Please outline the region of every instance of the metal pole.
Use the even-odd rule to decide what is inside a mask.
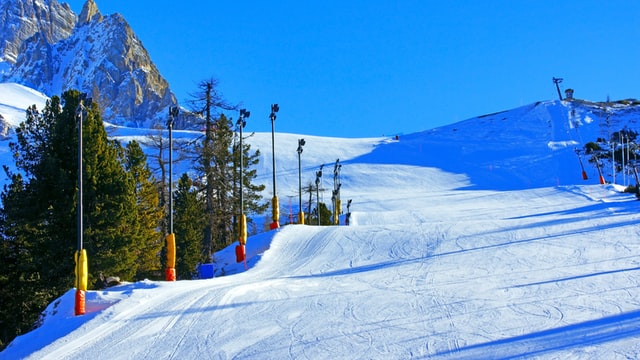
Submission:
[[[340,203],[339,196],[340,187],[341,185],[339,179],[339,174],[341,166],[339,163],[339,159],[337,159],[334,168],[334,189],[332,194],[333,216],[333,221],[334,225],[339,225],[339,201]]]
[[[239,125],[240,136],[240,140],[239,142],[240,146],[239,150],[240,154],[240,198],[240,211],[241,215],[244,215],[244,203],[243,184],[243,180],[244,176],[243,171],[244,160],[243,155],[243,129],[246,125],[246,120],[244,119],[250,117],[250,112],[245,109],[240,109],[240,116],[237,125]]]
[[[319,185],[320,181],[318,176],[316,179],[316,184],[317,202],[316,210],[317,212],[317,225],[320,226],[321,224],[320,218],[319,195]]]
[[[324,164],[320,165],[320,170],[316,172],[316,179],[315,181],[316,185],[317,205],[316,210],[317,208],[317,218],[318,226],[322,225],[321,224],[321,213],[320,209],[319,192],[320,183],[322,175],[322,171]]]
[[[299,214],[302,210],[302,202],[301,195],[302,191],[301,180],[301,150],[299,147],[298,156],[299,174]]]
[[[243,199],[243,128],[245,123],[243,119],[243,112],[241,111],[240,119],[239,123],[240,127],[239,132],[240,130],[240,137],[239,141],[240,147],[239,146],[240,158],[240,195],[240,215],[244,214]]]
[[[243,129],[246,124],[245,118],[249,118],[250,114],[246,109],[241,109],[239,119],[237,123],[240,129],[240,146],[239,150],[240,154],[240,184],[239,188],[240,194],[240,210],[239,233],[239,244],[236,248],[236,259],[238,263],[244,261],[245,269],[247,268],[246,255],[246,249],[245,249],[247,238],[247,234],[246,217],[244,213],[243,177]]]
[[[272,111],[271,115],[272,135],[272,158],[273,178],[272,176],[273,184],[273,195],[276,196],[276,173],[275,152],[275,120],[276,116]]]
[[[627,146],[626,150],[627,152],[627,166],[625,166],[625,170],[628,174],[627,176],[629,186],[631,183],[631,175],[628,168],[630,164],[630,137],[628,133],[626,134]]]
[[[612,159],[611,164],[612,162],[612,183],[615,184],[616,184],[616,178],[615,159],[615,143],[612,139],[610,142],[610,143]]]
[[[168,189],[169,195],[169,233],[173,233],[173,206],[172,185],[172,165],[173,161],[172,154],[172,134],[173,120],[171,120],[169,124],[169,185]]]
[[[75,315],[84,315],[86,311],[86,294],[88,278],[88,261],[86,252],[83,248],[83,232],[84,228],[83,223],[83,134],[82,130],[83,124],[83,112],[85,111],[84,100],[91,105],[91,99],[86,99],[87,94],[82,94],[79,100],[79,104],[77,109],[78,121],[78,202],[77,206],[78,218],[78,249],[75,255],[75,273],[76,277],[75,282],[76,291],[74,309]]]
[[[169,110],[169,120],[167,124],[169,132],[169,182],[168,186],[169,198],[169,212],[168,216],[169,220],[168,233],[166,237],[167,253],[167,262],[165,272],[165,281],[176,281],[177,277],[176,272],[176,242],[175,235],[173,231],[173,199],[172,190],[173,186],[172,175],[173,171],[172,166],[173,162],[172,151],[172,144],[173,140],[172,135],[172,129],[174,124],[174,120],[178,115],[178,107],[172,106]]]
[[[303,139],[298,139],[298,146],[297,151],[298,155],[299,175],[299,204],[298,223],[300,224],[304,224],[304,213],[302,209],[302,200],[301,193],[302,195],[301,174],[301,153],[303,152],[303,148],[302,148],[305,144],[305,140]]]
[[[272,218],[273,222],[271,223],[270,228],[273,229],[279,228],[279,204],[276,189],[276,174],[275,151],[275,126],[276,114],[279,110],[279,104],[271,104],[271,112],[270,116],[272,128],[272,156],[273,178],[273,187],[272,210]]]
[[[626,175],[624,169],[625,160],[624,145],[624,138],[622,132],[619,132],[619,138],[621,146],[621,163],[622,181],[622,185],[626,186]]]
[[[84,106],[83,101],[81,98],[78,108],[78,114],[79,118],[78,127],[78,202],[77,206],[78,218],[78,242],[77,246],[79,253],[83,248],[83,133],[82,128],[83,120],[83,116]]]
[[[173,187],[172,174],[173,174],[172,167],[173,162],[172,151],[172,145],[173,141],[172,134],[172,129],[174,125],[175,118],[178,114],[178,107],[170,107],[170,119],[168,123],[169,137],[169,184],[168,188],[169,194],[169,233],[173,233],[173,200],[172,191]]]
[[[563,100],[559,87],[559,83],[560,83],[564,80],[561,78],[557,78],[553,77],[553,82],[555,83],[557,90],[558,95],[560,100],[562,101]]]

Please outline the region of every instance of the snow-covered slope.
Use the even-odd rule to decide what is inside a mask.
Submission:
[[[279,359],[286,358],[395,358],[567,358],[594,359],[637,358],[640,354],[639,290],[637,253],[640,247],[637,235],[638,203],[632,197],[616,193],[610,186],[591,185],[502,192],[451,189],[446,183],[458,184],[458,179],[440,171],[423,169],[421,174],[441,181],[438,191],[417,187],[411,179],[372,186],[403,185],[400,190],[373,194],[374,201],[360,197],[352,226],[335,227],[287,226],[278,231],[263,234],[249,239],[250,262],[248,271],[237,265],[237,274],[213,279],[172,283],[145,281],[90,293],[85,317],[73,317],[73,289],[49,307],[43,326],[15,340],[0,358],[66,359],[219,358]],[[404,165],[388,165],[384,170],[406,170]]]
[[[573,109],[571,103],[544,102],[394,139],[339,139],[277,133],[276,158],[278,193],[288,211],[287,197],[293,198],[292,212],[297,212],[297,138],[308,140],[302,155],[303,182],[312,181],[320,164],[326,164],[324,184],[327,188],[334,160],[341,159],[342,200],[353,199],[351,225],[327,227],[290,225],[248,238],[248,265],[233,263],[232,247],[216,254],[227,276],[204,280],[165,282],[143,281],[88,293],[87,316],[73,317],[73,289],[50,305],[40,328],[16,339],[1,355],[0,359],[137,359],[141,358],[184,359],[293,359],[308,358],[407,359],[411,358],[464,359],[501,358],[626,359],[640,357],[640,276],[638,227],[640,204],[633,195],[621,193],[619,185],[599,185],[596,176],[583,181],[573,146],[580,146],[602,131],[596,106]],[[264,154],[259,176],[271,188],[270,134],[257,133],[249,141]],[[141,135],[139,129],[118,128],[113,136],[128,138]],[[615,127],[632,123],[618,112]],[[188,132],[177,132],[177,138],[195,135]]]
[[[3,129],[0,133],[0,138],[6,137],[9,133],[11,129],[16,128],[19,124],[25,120],[26,109],[30,106],[35,104],[40,109],[42,109],[48,98],[43,94],[32,89],[15,83],[0,83],[0,129]]]

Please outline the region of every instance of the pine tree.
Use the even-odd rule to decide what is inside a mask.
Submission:
[[[71,288],[74,283],[74,254],[78,246],[78,119],[77,112],[80,102],[80,94],[76,91],[67,91],[59,98],[54,96],[40,113],[35,107],[28,108],[25,121],[16,129],[16,141],[10,144],[17,170],[16,174],[6,171],[11,181],[3,190],[0,214],[0,232],[2,236],[1,256],[7,265],[0,268],[0,291],[3,301],[0,317],[3,343],[31,327],[47,304]],[[108,140],[100,115],[98,107],[95,103],[82,112],[83,142],[83,186],[84,230],[83,247],[87,250],[89,261],[89,286],[97,280],[100,273],[119,276],[124,280],[132,280],[139,267],[134,241],[144,236],[143,223],[138,216],[136,182],[126,171],[121,161],[124,157],[124,150],[118,143]]]
[[[320,225],[334,225],[332,218],[332,213],[329,209],[326,204],[321,202],[319,205],[319,208],[321,216],[320,221]],[[319,209],[317,208],[312,212],[314,213],[309,214],[309,220],[308,225],[318,225],[318,220],[317,214]]]
[[[29,330],[38,318],[39,314],[53,298],[59,296],[73,285],[73,248],[75,244],[76,227],[74,206],[75,186],[74,175],[63,166],[77,158],[74,150],[58,153],[68,145],[62,142],[64,126],[55,121],[62,116],[59,98],[55,97],[49,100],[41,113],[34,106],[27,108],[25,121],[16,129],[16,142],[9,143],[19,173],[14,174],[5,169],[11,181],[2,192],[2,208],[0,212],[0,231],[2,235],[2,253],[3,265],[0,269],[0,293],[3,305],[0,309],[0,322],[2,329],[2,342],[6,344],[13,337]]]
[[[1,291],[3,303],[0,321],[3,325],[3,341],[30,328],[37,319],[39,314],[52,299],[62,294],[73,285],[74,275],[73,253],[76,245],[77,221],[75,208],[77,172],[69,168],[77,163],[77,149],[68,138],[68,134],[74,134],[75,116],[67,107],[61,108],[60,98],[54,96],[40,113],[35,106],[28,107],[25,120],[16,130],[16,141],[9,144],[19,173],[13,174],[4,169],[12,182],[2,191],[2,209],[0,213],[0,227],[3,237],[2,258],[6,265],[0,268],[0,276],[4,281]]]
[[[164,217],[162,209],[159,205],[159,196],[156,183],[147,163],[147,158],[140,146],[135,140],[127,144],[124,162],[128,175],[132,176],[135,184],[134,191],[136,199],[137,217],[136,221],[138,232],[136,238],[132,239],[132,245],[136,251],[135,257],[138,263],[137,278],[148,277],[161,273],[160,253],[164,242],[164,234],[158,230],[160,223]]]
[[[264,213],[267,209],[270,203],[264,202],[260,193],[266,188],[264,184],[257,185],[253,182],[257,176],[257,171],[255,168],[259,163],[261,155],[260,150],[251,153],[251,147],[245,140],[255,135],[252,133],[243,140],[243,167],[243,204],[245,214],[254,214],[258,215]],[[240,163],[239,141],[234,141],[233,152],[233,190],[234,206],[232,210],[233,216],[233,225],[232,227],[233,237],[232,241],[239,239],[237,217],[240,213],[240,196],[239,192],[240,172],[239,161]],[[253,219],[249,217],[247,217],[248,226],[255,226]]]
[[[233,140],[232,124],[223,113],[214,121],[213,140],[213,165],[211,170],[212,176],[207,177],[207,182],[211,181],[210,185],[215,189],[213,196],[212,212],[214,213],[212,233],[213,237],[214,251],[220,249],[230,244],[233,235],[232,220],[234,213],[233,200],[233,155],[231,151]]]
[[[4,211],[0,212],[0,258],[2,258],[2,267],[0,267],[0,297],[2,301],[0,308],[0,351],[16,336],[28,332],[37,320],[40,313],[57,293],[48,291],[46,282],[40,277],[37,259],[34,254],[34,245],[26,229],[17,226],[18,218],[28,218],[28,208],[22,196],[24,189],[24,183],[21,176],[13,174],[11,184],[5,187],[2,196],[2,202],[4,206],[15,207],[11,215]]]
[[[205,227],[204,204],[198,197],[197,189],[194,188],[193,183],[187,174],[183,174],[179,180],[177,189],[174,195],[174,231],[176,234],[176,271],[178,279],[189,279],[193,278],[198,264],[207,262],[209,259],[201,254],[200,247],[203,232]]]
[[[200,116],[204,123],[204,136],[195,149],[196,154],[195,158],[196,168],[202,180],[199,184],[200,188],[204,195],[205,211],[207,221],[202,240],[202,249],[203,255],[211,259],[213,252],[217,250],[221,237],[225,236],[225,230],[222,223],[219,219],[224,216],[222,209],[216,206],[216,197],[221,190],[215,188],[220,182],[219,177],[224,173],[215,167],[221,163],[223,159],[217,159],[216,150],[223,146],[215,143],[219,141],[226,141],[225,136],[216,135],[216,131],[225,131],[226,126],[218,129],[214,123],[219,110],[232,110],[238,107],[227,102],[217,89],[218,83],[215,78],[199,83],[199,93],[195,95],[191,103],[194,113]],[[218,118],[218,122],[223,122]]]
[[[217,90],[217,83],[214,79],[200,83],[201,92],[192,103],[198,107],[193,111],[202,117],[204,124],[204,135],[195,148],[195,167],[198,172],[198,180],[196,184],[202,194],[201,198],[204,203],[206,218],[202,244],[202,252],[204,257],[211,260],[214,252],[230,244],[237,239],[237,217],[239,213],[239,151],[234,141],[233,122],[219,110],[235,110],[238,106],[233,106],[226,102]],[[266,209],[267,204],[259,204],[262,197],[258,194],[265,187],[252,184],[257,172],[251,168],[258,163],[260,157],[258,151],[251,155],[249,144],[244,144],[244,179],[243,183],[245,199],[245,210],[252,211],[258,214]]]
[[[89,280],[97,282],[100,272],[107,276],[119,276],[122,280],[131,281],[137,272],[139,264],[133,239],[137,238],[138,232],[135,181],[126,171],[121,161],[124,157],[124,149],[116,142],[108,139],[97,105],[94,103],[83,122],[84,165],[84,188],[85,228],[84,232],[85,244],[89,258]]]

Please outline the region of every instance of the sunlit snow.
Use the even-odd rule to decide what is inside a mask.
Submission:
[[[343,208],[340,226],[289,225],[248,238],[248,265],[236,264],[232,247],[215,254],[223,275],[212,279],[169,282],[147,280],[89,292],[85,316],[73,315],[74,289],[48,306],[42,326],[16,339],[0,355],[0,359],[399,359],[422,358],[445,359],[522,358],[559,359],[627,359],[640,357],[640,269],[639,206],[635,196],[621,192],[623,182],[632,183],[630,175],[617,174],[617,184],[599,185],[596,167],[584,161],[589,180],[582,180],[580,163],[574,149],[603,135],[598,109],[585,107],[573,112],[571,102],[547,101],[398,138],[341,139],[292,134],[276,134],[276,172],[283,224],[298,211],[298,176],[297,138],[307,139],[301,158],[304,185],[313,181],[320,165],[324,163],[323,188],[332,190],[334,163],[340,158]],[[257,133],[247,140],[263,153],[258,180],[266,184],[265,199],[272,197],[271,133]],[[111,134],[124,139],[150,130],[118,128]],[[344,226],[347,199],[352,199],[350,226]],[[628,123],[628,117],[617,117],[614,131]],[[176,131],[176,138],[190,138],[198,134]],[[330,204],[330,190],[321,195]],[[605,176],[611,182],[610,165]],[[570,120],[579,115],[581,122]]]

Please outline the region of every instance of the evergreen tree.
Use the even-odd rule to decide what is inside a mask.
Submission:
[[[191,102],[197,106],[194,112],[201,115],[204,122],[204,136],[196,147],[196,169],[202,182],[198,183],[205,206],[206,222],[203,236],[202,249],[203,255],[211,259],[212,254],[219,249],[229,245],[238,238],[237,231],[237,216],[239,212],[239,149],[234,140],[233,122],[220,112],[220,110],[236,110],[238,106],[234,106],[226,102],[217,90],[217,83],[214,79],[200,83],[200,94]],[[250,153],[250,145],[245,143],[243,147],[244,161],[244,180],[245,212],[254,212],[258,214],[265,210],[268,204],[260,204],[261,197],[259,193],[265,187],[252,184],[257,172],[251,168],[258,163],[260,156],[259,152]]]
[[[97,280],[100,272],[107,276],[118,276],[123,280],[129,281],[133,280],[139,266],[134,239],[138,238],[137,207],[134,177],[128,175],[121,161],[125,150],[116,142],[108,139],[97,105],[95,103],[83,121],[84,173],[83,181],[84,191],[85,224],[84,237],[89,260],[90,283]]]
[[[310,215],[311,217],[311,209],[313,202],[313,195],[314,195],[316,191],[313,183],[311,182],[310,181],[304,189],[305,192],[309,194],[309,200],[307,204],[307,208],[306,215],[305,224],[309,224],[311,220]]]
[[[259,149],[251,153],[251,146],[244,140],[254,135],[252,134],[243,139],[243,168],[243,197],[245,214],[261,214],[265,212],[269,206],[269,202],[263,202],[260,194],[265,188],[264,184],[257,185],[253,182],[257,176],[257,171],[255,168],[259,163],[261,154]],[[240,163],[239,141],[234,141],[233,154],[233,197],[235,200],[232,211],[233,217],[233,222],[232,231],[233,237],[227,245],[239,238],[237,217],[240,213],[240,196],[239,192],[240,172],[239,161]],[[255,225],[252,218],[247,217],[248,226]]]
[[[321,216],[320,221],[320,225],[334,225],[332,218],[332,213],[329,209],[326,204],[321,202],[319,205],[319,208]],[[318,219],[317,215],[318,211],[318,207],[312,212],[314,213],[309,214],[308,220],[309,222],[304,224],[313,225],[318,225]]]
[[[37,320],[40,313],[57,294],[47,290],[47,285],[40,276],[34,253],[34,247],[28,234],[23,227],[19,228],[16,223],[17,218],[27,218],[28,209],[21,195],[24,190],[24,184],[20,175],[12,175],[11,185],[5,187],[2,196],[2,203],[6,206],[15,206],[16,208],[13,214],[8,214],[4,211],[0,212],[0,256],[2,260],[2,267],[0,267],[0,297],[2,301],[0,308],[0,351],[16,336],[28,332]]]
[[[209,259],[201,255],[200,246],[203,232],[205,227],[204,204],[198,197],[197,189],[193,188],[193,183],[187,174],[183,174],[179,180],[177,189],[174,195],[174,231],[176,235],[176,271],[178,279],[189,279],[193,278],[198,264],[207,262]]]
[[[225,134],[228,124],[218,127],[214,122],[221,124],[226,123],[226,118],[215,120],[221,110],[232,110],[238,108],[226,101],[217,89],[218,83],[215,78],[199,83],[199,91],[191,102],[193,112],[203,118],[204,136],[202,140],[195,148],[196,156],[195,155],[196,168],[199,172],[202,181],[199,185],[204,195],[206,220],[207,219],[201,246],[203,255],[210,259],[214,251],[218,249],[221,239],[225,238],[227,232],[221,219],[225,216],[223,208],[215,205],[220,203],[219,194],[229,189],[216,189],[223,182],[219,178],[227,173],[218,166],[225,160],[216,158],[221,155],[215,153],[228,144]],[[217,144],[220,140],[224,144]]]
[[[48,102],[41,113],[33,106],[27,109],[25,121],[16,129],[16,142],[9,143],[19,173],[12,174],[5,168],[11,182],[2,191],[2,208],[0,212],[0,227],[2,235],[2,257],[4,266],[0,267],[0,292],[3,304],[0,311],[0,323],[2,327],[2,342],[7,343],[15,336],[29,330],[38,318],[39,314],[53,298],[59,296],[73,285],[73,251],[75,244],[76,225],[74,204],[75,186],[74,173],[65,167],[70,163],[77,163],[77,152],[64,143],[65,126],[55,121],[62,116],[59,98],[55,97]],[[71,115],[71,123],[75,117]]]
[[[213,165],[211,169],[211,176],[207,177],[208,185],[212,185],[214,191],[212,209],[214,215],[212,232],[214,251],[223,248],[231,243],[233,235],[232,220],[234,215],[233,186],[233,174],[234,166],[232,149],[233,137],[232,124],[223,113],[214,121],[213,138]]]
[[[16,141],[10,144],[18,172],[14,174],[6,171],[11,181],[2,192],[2,208],[0,212],[0,228],[2,236],[1,254],[6,265],[0,268],[0,292],[3,302],[0,318],[3,344],[30,327],[47,304],[71,288],[74,283],[74,254],[77,249],[78,221],[77,205],[78,195],[78,111],[81,95],[76,91],[67,91],[59,98],[54,96],[40,113],[35,107],[28,108],[25,121],[16,129]],[[100,116],[98,106],[94,103],[82,112],[83,146],[84,248],[88,251],[90,284],[98,279],[100,273],[119,276],[124,280],[132,280],[138,269],[137,248],[131,241],[141,238],[143,222],[139,221],[134,177],[128,175],[122,163],[124,151],[116,142],[109,141]]]
[[[132,245],[136,251],[135,255],[138,265],[137,278],[149,277],[155,274],[161,274],[160,252],[164,243],[164,234],[159,231],[159,225],[164,217],[162,209],[159,205],[159,196],[155,180],[148,166],[146,156],[137,142],[132,140],[126,148],[125,168],[130,176],[132,176],[135,184],[134,191],[136,202],[137,227],[138,233],[135,239],[131,239]]]

